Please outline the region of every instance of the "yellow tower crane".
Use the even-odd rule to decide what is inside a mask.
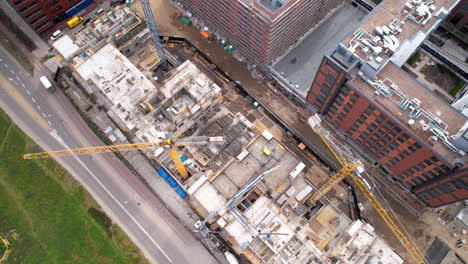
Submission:
[[[370,202],[380,216],[403,245],[408,251],[417,264],[426,264],[425,260],[409,240],[405,236],[386,211],[377,200],[372,193],[367,187],[360,175],[364,170],[359,161],[353,160],[351,163],[346,161],[354,158],[351,152],[347,155],[343,155],[342,148],[333,148],[331,145],[336,143],[331,140],[327,139],[324,135],[325,130],[322,129],[320,125],[321,120],[317,114],[309,118],[309,124],[312,128],[321,138],[343,167],[333,176],[316,192],[305,202],[309,206],[314,206],[318,200],[345,178],[348,176],[353,180],[358,187]]]
[[[39,159],[55,157],[60,157],[78,155],[86,155],[103,153],[114,152],[119,152],[137,150],[144,150],[162,148],[167,149],[169,155],[178,171],[184,180],[188,178],[188,174],[183,163],[182,162],[176,148],[179,147],[189,145],[197,145],[220,144],[225,143],[225,138],[221,136],[216,137],[192,137],[168,139],[154,142],[140,143],[127,144],[103,146],[92,147],[71,149],[27,154],[22,154],[23,159]]]

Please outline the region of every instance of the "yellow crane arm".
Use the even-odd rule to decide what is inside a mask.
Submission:
[[[168,154],[172,160],[176,168],[184,180],[186,180],[188,177],[188,173],[182,161],[181,160],[179,155],[176,149],[170,149],[169,151],[168,149]]]
[[[404,235],[389,215],[376,199],[367,187],[361,178],[354,174],[350,175],[356,184],[370,202],[375,209],[391,230],[405,247],[411,255],[415,261],[419,264],[424,264],[426,263],[423,257],[419,253],[408,239]]]
[[[328,141],[323,135],[319,129],[315,128],[316,129],[313,129],[320,137],[325,144],[326,144],[328,148],[339,162],[342,166],[345,166],[346,163],[343,161],[335,151]]]
[[[316,192],[308,199],[307,198],[306,204],[310,207],[315,205],[317,201],[321,198],[345,178],[348,176],[353,175],[356,169],[360,164],[361,163],[347,163],[349,164],[344,164],[344,166],[332,177]]]
[[[166,148],[170,148],[189,145],[200,144],[217,144],[224,143],[224,137],[187,137],[189,138],[170,139],[154,142],[140,143],[126,144],[81,148],[36,153],[22,154],[22,159],[38,159],[54,157],[59,157],[77,155],[85,155],[102,153],[115,152],[119,152],[135,150],[141,150],[154,149],[163,147]]]

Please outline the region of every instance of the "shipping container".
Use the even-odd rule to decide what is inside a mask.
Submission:
[[[166,180],[172,188],[177,187],[178,185],[174,178],[172,176],[168,176],[166,179]]]
[[[163,179],[167,179],[169,176],[169,175],[165,169],[164,168],[160,168],[158,171],[158,173]]]
[[[179,186],[176,190],[175,188],[176,193],[182,198],[185,198],[187,195],[185,191]]]

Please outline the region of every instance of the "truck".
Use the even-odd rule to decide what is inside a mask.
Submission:
[[[46,76],[41,76],[40,79],[40,81],[42,85],[47,91],[52,92],[56,89],[54,87],[51,83]]]
[[[83,17],[73,17],[73,18],[66,22],[69,28],[73,28],[82,22],[83,22]]]

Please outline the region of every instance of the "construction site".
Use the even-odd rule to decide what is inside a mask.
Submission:
[[[190,47],[170,49],[180,43],[159,37],[139,13],[127,7],[117,6],[106,11],[95,20],[72,34],[63,36],[53,43],[55,49],[63,58],[62,65],[68,70],[70,79],[98,108],[103,109],[116,128],[107,127],[102,131],[113,145],[45,153],[26,154],[24,158],[40,158],[57,156],[138,150],[142,152],[161,177],[204,220],[196,223],[195,228],[206,237],[216,237],[240,259],[253,263],[341,263],[372,264],[425,263],[423,254],[413,246],[373,195],[369,183],[365,178],[363,162],[322,127],[319,116],[309,118],[310,132],[317,132],[343,167],[335,173],[317,159],[304,154],[304,145],[295,146],[287,141],[288,132],[269,117],[268,113],[253,98],[241,99],[234,82],[216,72],[199,57],[194,56]],[[339,183],[348,176],[370,202],[409,254],[396,251],[394,246],[375,231],[373,226],[360,217],[361,204],[357,201],[352,185]],[[158,45],[165,45],[166,51],[160,52]]]

